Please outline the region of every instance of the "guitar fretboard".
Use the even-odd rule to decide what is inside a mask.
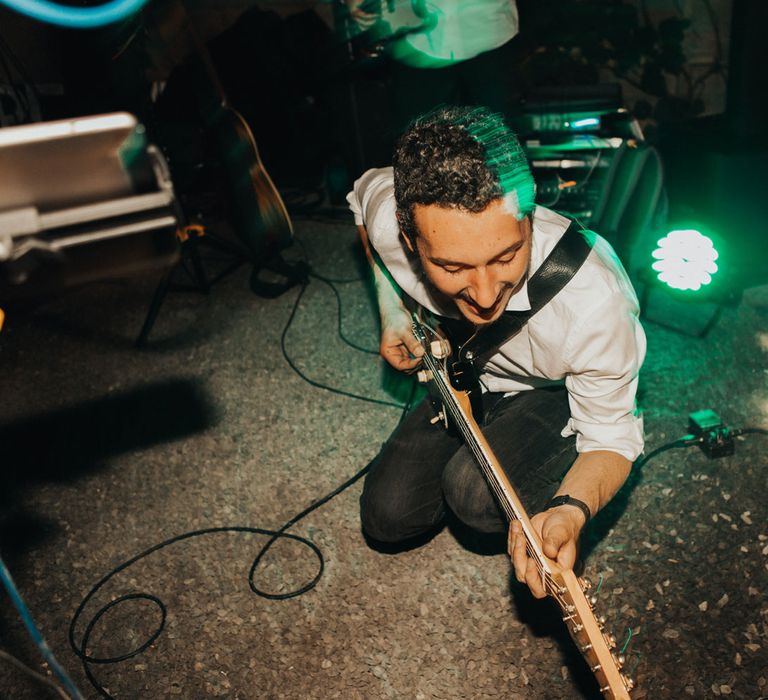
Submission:
[[[522,504],[479,427],[471,414],[468,398],[459,394],[450,386],[444,351],[437,358],[430,352],[433,339],[441,340],[436,332],[425,326],[414,315],[412,328],[415,336],[425,349],[423,360],[425,381],[429,381],[438,394],[443,407],[443,411],[447,412],[473,455],[498,503],[510,520],[518,520],[522,526],[528,554],[536,563],[545,590],[559,605],[569,632],[600,683],[600,689],[605,698],[611,700],[629,700],[629,689],[634,683],[620,671],[621,661],[612,650],[616,645],[615,639],[603,631],[602,621],[595,618],[592,607],[594,602],[587,599],[584,592],[589,586],[587,580],[579,580],[572,571],[563,569],[543,554],[539,537],[534,530]]]

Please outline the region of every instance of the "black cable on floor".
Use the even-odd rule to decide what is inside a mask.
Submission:
[[[74,614],[69,627],[69,640],[71,647],[82,663],[87,678],[100,695],[111,700],[111,696],[94,675],[91,668],[92,664],[111,664],[127,660],[143,652],[157,640],[164,628],[167,616],[167,607],[157,596],[142,592],[126,594],[118,597],[100,608],[89,620],[79,644],[75,637],[77,624],[87,604],[100,589],[116,575],[147,556],[178,542],[214,533],[233,532],[254,534],[268,536],[269,540],[259,550],[249,570],[248,581],[250,589],[259,596],[274,600],[283,600],[299,596],[313,589],[321,579],[324,569],[324,558],[318,546],[307,538],[287,533],[288,529],[355,483],[368,472],[368,465],[342,484],[293,517],[277,530],[245,526],[213,527],[186,532],[156,544],[115,567],[92,587],[83,599]],[[133,600],[143,600],[154,604],[160,612],[160,621],[147,640],[131,651],[115,657],[101,657],[90,655],[87,651],[93,630],[106,613],[121,604]],[[254,581],[258,566],[274,543],[281,538],[291,539],[309,548],[318,560],[318,570],[311,580],[294,590],[283,593],[275,593],[259,588]],[[281,335],[281,349],[286,362],[304,381],[318,388],[351,398],[402,409],[400,420],[405,416],[415,395],[416,385],[414,381],[409,400],[403,405],[354,394],[318,383],[303,374],[287,354],[285,344],[287,333],[295,317],[301,300],[308,287],[305,283],[300,289]],[[670,449],[695,445],[700,441],[692,436],[687,436],[658,447],[643,458],[636,466],[640,467],[659,454]],[[339,334],[343,341],[355,349],[369,353],[375,352],[356,345],[347,340],[342,334],[342,302],[333,280],[311,273],[313,277],[331,286],[336,298],[339,318],[338,327]],[[742,429],[739,434],[768,432],[757,428]]]
[[[289,528],[361,479],[369,469],[369,464],[349,479],[293,517],[277,530],[245,526],[213,527],[186,532],[163,541],[137,554],[111,570],[90,589],[77,608],[70,623],[68,638],[71,647],[83,664],[84,673],[95,690],[104,698],[113,698],[94,675],[90,665],[95,664],[105,665],[122,662],[143,652],[153,644],[163,632],[167,616],[167,608],[161,599],[149,593],[137,592],[119,596],[100,608],[88,621],[79,643],[76,637],[76,628],[86,606],[99,590],[115,576],[137,562],[160,550],[178,542],[214,533],[229,532],[247,533],[268,536],[269,540],[260,548],[249,570],[248,581],[251,591],[264,598],[275,600],[284,600],[302,595],[316,586],[324,572],[324,558],[318,546],[307,538],[287,533]],[[118,656],[108,657],[93,656],[87,652],[93,630],[107,612],[126,602],[137,600],[147,601],[155,605],[160,612],[160,619],[156,628],[145,641],[133,650]],[[291,539],[309,548],[318,561],[317,571],[310,581],[294,590],[282,593],[268,592],[255,583],[257,568],[274,543],[281,538]],[[287,353],[285,345],[286,336],[296,315],[301,300],[307,288],[305,283],[300,289],[281,335],[281,349],[286,362],[300,377],[313,386],[337,394],[360,400],[401,409],[400,421],[406,415],[415,396],[416,386],[414,381],[408,402],[404,405],[354,394],[321,384],[309,378],[300,371]],[[378,353],[356,345],[342,335],[342,321],[343,311],[341,298],[334,284],[347,281],[329,279],[313,273],[312,276],[330,286],[336,297],[339,320],[338,325],[339,334],[344,342],[357,350],[368,353]]]
[[[313,272],[309,272],[311,277],[320,281],[330,287],[336,297],[338,313],[337,314],[338,319],[337,330],[339,337],[350,347],[364,353],[379,356],[379,351],[375,349],[371,349],[360,346],[346,337],[343,331],[343,324],[342,301],[338,290],[335,285],[338,281],[327,278]]]
[[[286,361],[293,370],[305,381],[313,386],[330,392],[339,395],[379,405],[394,407],[403,410],[407,406],[389,401],[363,396],[325,385],[310,378],[300,370],[293,360],[288,354],[286,348],[286,336],[296,314],[300,301],[307,289],[308,285],[302,285],[293,307],[288,321],[281,335],[281,350]]]
[[[742,429],[737,429],[733,431],[733,436],[740,436],[750,434],[755,434],[768,435],[768,429],[756,428],[746,428]]]
[[[689,436],[686,436],[660,446],[656,448],[642,458],[633,464],[633,469],[640,469],[649,461],[662,453],[673,449],[690,447],[698,444],[698,440]]]

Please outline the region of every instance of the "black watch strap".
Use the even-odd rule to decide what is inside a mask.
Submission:
[[[587,504],[580,500],[567,495],[561,495],[555,497],[545,506],[544,510],[548,510],[563,505],[572,505],[578,507],[583,513],[585,517],[585,525],[591,518],[591,512]]]

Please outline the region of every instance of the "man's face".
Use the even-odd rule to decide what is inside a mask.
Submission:
[[[414,218],[419,234],[416,241],[416,249],[427,278],[438,291],[453,300],[464,318],[477,325],[487,325],[500,317],[513,293],[521,287],[527,274],[530,257],[531,229],[529,218],[519,221],[506,208],[502,199],[493,201],[483,212],[473,213],[453,208],[444,208],[437,205],[417,205],[414,209]],[[413,250],[407,239],[406,244]]]

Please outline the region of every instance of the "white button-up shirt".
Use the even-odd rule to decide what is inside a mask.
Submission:
[[[426,11],[435,24],[424,31],[417,31],[407,34],[394,45],[395,57],[415,67],[431,67],[470,59],[480,54],[499,47],[517,35],[519,23],[516,3],[510,0],[432,0],[426,3]],[[397,2],[391,14],[385,7],[382,18],[390,22],[393,31],[414,25],[421,26],[425,20],[416,18],[409,2]]]
[[[643,426],[635,401],[639,372],[646,350],[645,334],[639,322],[639,307],[636,295],[622,266],[610,245],[597,234],[593,234],[594,246],[581,268],[555,297],[528,320],[520,332],[504,343],[482,368],[480,380],[486,390],[508,394],[563,383],[568,391],[571,417],[562,430],[563,437],[575,434],[578,452],[612,450],[633,462],[643,450]],[[357,180],[347,198],[357,225],[365,225],[371,245],[401,290],[424,307],[441,315],[460,317],[452,302],[438,296],[424,283],[419,261],[407,255],[397,223],[392,167],[370,170]],[[568,228],[570,221],[565,217],[538,205],[534,210],[529,276],[537,270]],[[510,299],[506,310],[531,309],[526,282]]]

